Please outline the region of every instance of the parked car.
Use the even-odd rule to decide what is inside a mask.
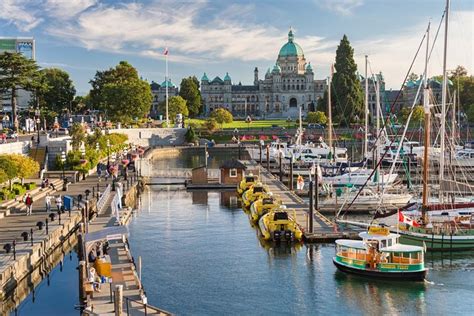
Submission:
[[[324,126],[320,124],[315,123],[312,123],[308,124],[307,128],[310,129],[324,129]]]

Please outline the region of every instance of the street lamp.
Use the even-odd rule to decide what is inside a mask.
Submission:
[[[107,150],[107,168],[109,172],[110,164],[110,141],[111,140],[107,139],[107,144],[106,142]]]
[[[66,191],[67,188],[66,185],[65,171],[66,155],[65,151],[61,151],[61,155],[62,169],[63,187],[63,191]]]
[[[41,143],[40,142],[40,110],[38,106],[35,111],[36,124],[37,132],[37,144]]]
[[[112,173],[112,191],[115,191],[115,176],[114,171],[115,173],[115,168],[114,166]],[[116,159],[115,153],[113,153],[111,158],[112,162],[112,164],[114,164]]]

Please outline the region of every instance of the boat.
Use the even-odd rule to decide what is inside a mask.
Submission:
[[[267,213],[261,217],[258,223],[262,238],[263,240],[284,241],[290,242],[295,241],[300,241],[303,237],[303,233],[301,229],[297,223],[294,215],[293,217],[288,214],[288,211],[283,205],[280,209],[273,211]]]
[[[244,177],[240,182],[237,188],[237,191],[239,195],[243,195],[243,193],[247,190],[254,184],[258,181],[258,176],[254,176],[251,172],[250,174]]]
[[[336,254],[333,258],[333,262],[340,271],[366,277],[397,280],[424,281],[428,269],[424,266],[424,248],[417,246],[401,244],[399,241],[400,235],[395,233],[391,233],[387,228],[372,226],[368,231],[359,233],[359,237],[363,240],[356,240],[340,239],[336,240]]]
[[[280,201],[273,197],[271,193],[268,193],[268,194],[260,196],[257,200],[252,203],[250,209],[250,213],[249,217],[252,222],[257,222],[260,218],[262,216],[268,212],[278,208],[281,206],[281,201]]]
[[[268,187],[259,182],[252,185],[247,191],[246,190],[242,196],[242,205],[244,209],[249,210],[251,204],[261,196],[268,193]]]
[[[388,174],[381,172],[377,178],[377,176],[373,169],[362,169],[362,168],[355,171],[333,176],[329,176],[323,177],[323,182],[332,184],[334,187],[343,186],[392,186],[395,182],[398,176],[396,173]]]

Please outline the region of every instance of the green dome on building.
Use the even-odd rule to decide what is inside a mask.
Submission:
[[[170,88],[174,88],[176,87],[174,83],[170,80],[172,79],[168,79],[167,81],[163,81],[161,85],[161,87],[166,88],[166,87]]]
[[[206,73],[204,73],[201,79],[201,81],[209,81],[208,77],[207,77]]]
[[[229,72],[227,72],[224,78],[224,81],[231,81],[231,79],[228,73]]]
[[[279,57],[292,57],[303,56],[304,54],[302,49],[298,44],[294,42],[294,36],[292,31],[291,28],[288,34],[288,42],[282,46],[279,53]]]

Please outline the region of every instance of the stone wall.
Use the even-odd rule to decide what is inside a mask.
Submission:
[[[31,146],[31,142],[29,141],[18,141],[20,142],[15,142],[3,144],[0,144],[0,154],[20,154],[27,155],[29,152]]]
[[[125,134],[129,137],[129,142],[139,145],[148,147],[161,146],[166,146],[183,145],[185,142],[185,136],[187,129],[183,128],[139,128],[137,129],[116,129],[110,130],[110,133],[120,133]]]

